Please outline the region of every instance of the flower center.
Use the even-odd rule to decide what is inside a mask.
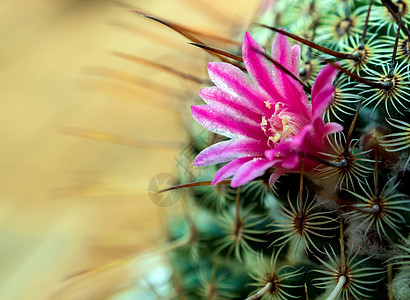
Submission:
[[[399,49],[401,53],[401,55],[407,59],[409,59],[410,57],[410,44],[409,39],[405,38],[400,44]]]
[[[397,14],[401,17],[404,17],[402,16],[406,15],[408,9],[408,5],[407,5],[406,1],[400,0],[396,2],[395,5],[397,8],[398,12],[395,14]]]
[[[338,37],[341,38],[350,33],[350,31],[354,25],[354,20],[350,18],[346,18],[341,20],[336,24],[335,28],[335,32]]]
[[[285,104],[279,101],[274,107],[274,112],[268,120],[266,116],[262,116],[261,128],[265,134],[268,138],[268,146],[273,147],[279,142],[295,135],[300,131],[300,124],[297,123],[297,118],[285,108]],[[271,103],[265,102],[266,106],[270,109],[272,109]]]
[[[393,76],[386,75],[382,75],[379,80],[380,82],[384,83],[388,82],[392,84],[391,85],[390,89],[386,89],[380,90],[377,92],[382,95],[382,96],[385,100],[390,99],[388,100],[393,99],[397,97],[397,96],[400,92],[400,88],[401,79],[399,75],[397,74],[393,74]]]
[[[362,49],[359,45],[359,47],[357,47],[352,51],[351,55],[357,59],[355,60],[351,60],[350,62],[354,70],[359,70],[363,68],[367,62],[370,56],[370,51],[368,47],[366,46],[362,47]]]

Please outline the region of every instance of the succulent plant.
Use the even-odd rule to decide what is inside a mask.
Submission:
[[[169,264],[172,274],[167,292],[170,298],[193,299],[409,299],[409,263],[410,161],[410,78],[409,74],[410,46],[410,2],[406,0],[280,0],[264,2],[252,25],[236,37],[239,42],[243,39],[242,51],[228,42],[223,50],[197,39],[199,33],[182,26],[154,17],[150,17],[179,32],[213,56],[208,67],[211,82],[206,81],[198,97],[192,97],[192,117],[188,117],[188,139],[179,178],[182,184],[167,190],[183,189],[185,213],[177,221],[174,216],[168,220],[168,241],[177,245],[168,251]],[[192,161],[197,167],[185,172]]]

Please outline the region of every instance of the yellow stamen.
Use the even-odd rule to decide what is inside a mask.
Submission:
[[[266,131],[265,125],[266,127],[267,125],[268,124],[265,116],[262,116],[261,128],[265,133]]]
[[[264,102],[267,108],[270,109],[271,109],[271,105],[269,101],[266,101]]]
[[[283,136],[279,133],[276,133],[273,139],[273,142],[275,142],[279,141],[282,137]]]
[[[267,121],[265,116],[262,116],[262,121],[261,125],[264,126],[268,125],[267,124]]]

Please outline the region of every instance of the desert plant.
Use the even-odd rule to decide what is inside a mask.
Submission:
[[[192,101],[192,118],[188,123],[189,137],[180,174],[181,185],[170,189],[184,189],[185,215],[180,221],[169,220],[168,240],[172,241],[187,237],[187,241],[170,252],[171,268],[180,281],[168,290],[176,298],[240,299],[394,299],[409,299],[408,236],[410,201],[410,128],[409,43],[410,3],[406,0],[305,0],[264,1],[263,8],[247,31],[237,37],[243,41],[242,50],[227,44],[225,48],[217,48],[198,39],[198,33],[175,23],[149,16],[184,35],[195,45],[214,56],[207,69],[211,79]],[[196,166],[187,176],[186,169],[193,161]]]

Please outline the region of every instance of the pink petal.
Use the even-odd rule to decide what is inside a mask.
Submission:
[[[253,111],[253,104],[248,104],[247,106],[242,103],[244,102],[241,98],[232,95],[219,88],[214,86],[215,87],[210,87],[204,88],[200,90],[199,95],[207,104],[231,110],[234,113],[236,113],[248,118],[255,122],[260,123],[262,119],[262,115],[257,113]]]
[[[271,159],[271,160],[275,157],[276,151],[275,149],[269,149],[271,150],[266,150],[264,154],[266,158]]]
[[[292,138],[291,144],[293,148],[297,147],[301,147],[305,142],[305,141],[309,135],[310,136],[313,129],[313,126],[309,124],[309,125],[304,126],[300,132]]]
[[[304,152],[314,156],[319,152],[323,152],[324,150],[325,139],[324,125],[323,121],[320,116],[320,118],[315,119],[310,127],[310,129],[305,135],[299,147]]]
[[[263,175],[268,168],[272,166],[272,161],[265,158],[254,158],[254,159],[242,165],[235,173],[233,178],[231,182],[231,186],[235,188],[248,182],[254,179],[259,176]]]
[[[277,170],[273,173],[271,175],[269,179],[269,185],[272,186],[273,186],[279,177],[287,173],[289,173],[289,171],[284,169],[279,169],[281,170]]]
[[[333,85],[333,82],[339,70],[330,64],[327,64],[322,68],[317,77],[313,85],[311,95],[312,109],[312,113],[314,117],[321,115],[327,107],[331,101],[335,89]]]
[[[261,45],[256,42],[248,32],[246,32],[245,35],[242,48],[243,59],[245,66],[251,77],[274,99],[274,103],[278,101],[283,102],[285,101],[284,95],[278,92],[277,88],[275,87],[275,83],[276,79],[273,75],[272,64],[268,59],[264,57],[265,52]]]
[[[241,97],[245,101],[251,104],[251,107],[255,107],[258,113],[264,114],[268,111],[264,102],[270,99],[263,90],[251,82],[250,78],[238,68],[228,63],[218,63],[214,62],[208,64],[208,72],[212,81],[223,90],[233,95]]]
[[[293,140],[288,142],[284,142],[279,145],[281,147],[276,147],[274,152],[274,156],[279,156],[275,159],[277,160],[276,166],[279,166],[288,170],[294,170],[298,167],[302,150],[294,144]]]
[[[241,157],[258,156],[263,156],[265,149],[266,151],[267,145],[259,140],[249,139],[231,139],[233,140],[223,141],[213,145],[207,148],[198,154],[194,162],[194,165],[199,166],[206,166],[214,164],[221,163],[234,160]]]
[[[193,118],[200,124],[205,128],[210,131],[227,137],[233,138],[248,137],[252,138],[259,139],[262,134],[260,127],[254,125],[248,122],[246,118],[243,118],[232,116],[228,109],[224,110],[223,111],[217,108],[207,105],[200,105],[196,106],[191,106],[192,114]]]
[[[213,186],[225,179],[235,174],[235,173],[242,165],[251,160],[253,160],[253,157],[242,157],[244,158],[239,158],[230,162],[221,168],[217,171],[212,182],[212,186]]]
[[[299,77],[300,52],[300,46],[296,45],[292,47],[290,43],[287,39],[285,35],[280,33],[276,33],[272,46],[271,50],[271,54],[272,58],[279,62],[283,66],[290,71],[296,76]]]
[[[313,97],[312,99],[312,115],[313,118],[320,117],[324,114],[323,113],[332,101],[335,90],[333,86],[330,88],[321,90],[316,96],[313,101]]]
[[[291,65],[289,69],[296,77],[299,77],[300,57],[301,48],[297,45],[294,45],[292,48],[292,52]]]
[[[291,106],[295,112],[300,112],[305,114],[306,112],[310,111],[310,105],[303,90],[303,86],[297,81],[277,67],[273,65],[273,69],[275,80],[275,85],[282,87],[278,90],[286,100],[284,101]],[[291,47],[291,45],[287,40],[285,35],[278,33],[276,33],[272,46],[272,58],[278,62],[298,78],[299,78],[299,72],[300,48],[298,45]]]
[[[320,145],[321,149],[317,151],[322,151],[323,147],[323,140],[324,142],[326,136],[332,133],[337,132],[343,130],[343,128],[340,124],[334,123],[329,123],[325,124],[320,116],[313,121],[313,125],[315,137],[314,137]]]
[[[300,163],[301,153],[296,152],[292,155],[290,155],[286,157],[282,163],[282,167],[289,170],[292,170],[298,167]]]
[[[284,141],[280,143],[273,149],[265,151],[265,156],[269,159],[276,159],[277,161],[276,165],[289,170],[294,170],[298,167],[300,160],[300,156],[303,151],[308,152],[315,151],[319,148],[310,146],[312,145],[316,145],[314,138],[312,136],[312,125],[307,125],[295,136],[290,140]]]
[[[332,122],[330,123],[326,123],[324,127],[324,130],[323,135],[326,136],[333,133],[338,132],[343,130],[343,126],[337,123]]]
[[[279,160],[277,161],[282,161],[283,159],[283,155],[289,152],[291,148],[291,146],[289,142],[280,142],[275,148],[265,151],[265,157],[272,160],[275,159]]]

